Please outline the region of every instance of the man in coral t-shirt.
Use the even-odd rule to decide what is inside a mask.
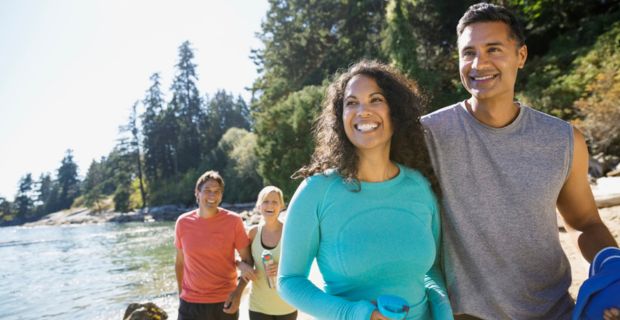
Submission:
[[[224,181],[216,171],[207,171],[198,180],[196,184],[195,193],[199,208],[181,215],[177,220],[175,228],[175,244],[177,251],[175,269],[180,297],[178,320],[201,319],[218,320],[238,319],[238,310],[242,292],[247,284],[244,280],[240,279],[237,285],[237,274],[235,262],[235,249],[239,254],[242,260],[251,264],[252,260],[249,246],[250,242],[245,231],[242,219],[237,214],[218,207],[222,200],[224,185]]]

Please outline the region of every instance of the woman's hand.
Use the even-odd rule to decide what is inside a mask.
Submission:
[[[243,261],[238,261],[237,263],[237,267],[241,272],[241,277],[247,282],[256,280],[257,278],[256,272],[252,266]]]
[[[273,263],[272,265],[267,266],[266,270],[266,275],[270,277],[277,277],[278,264],[277,263]]]
[[[371,315],[371,316],[370,320],[390,320],[390,319],[381,314],[378,310],[375,310]]]
[[[615,308],[611,308],[604,311],[603,318],[605,320],[620,320],[620,309]]]

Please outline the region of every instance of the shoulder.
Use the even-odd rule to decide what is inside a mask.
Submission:
[[[537,121],[542,122],[545,126],[549,126],[551,128],[559,128],[565,130],[570,130],[572,134],[572,126],[566,121],[533,108],[523,104],[522,109],[534,119]]]
[[[221,219],[230,222],[243,222],[243,220],[239,214],[233,211],[228,210],[220,207],[219,209],[218,207],[218,213],[221,217]]]
[[[191,221],[195,220],[196,216],[196,210],[193,210],[186,212],[179,215],[176,221],[177,224],[183,221]]]
[[[447,106],[432,112],[421,117],[420,122],[426,127],[432,127],[437,125],[443,121],[447,118],[453,117],[457,115],[459,110],[457,109],[461,107],[461,102],[460,102]]]
[[[250,240],[253,240],[258,232],[259,226],[257,225],[255,225],[251,227],[248,232],[248,236]]]
[[[305,212],[316,212],[326,200],[326,196],[337,196],[339,190],[343,189],[344,183],[342,177],[338,174],[336,170],[329,170],[322,173],[316,174],[303,180],[298,187],[290,201],[289,210],[293,214],[301,209]],[[311,210],[307,210],[310,208],[315,208]]]
[[[437,200],[432,188],[430,181],[419,171],[405,166],[399,165],[404,175],[404,183],[406,183],[408,188],[412,188],[414,193],[418,195],[420,200],[429,201],[433,203]]]
[[[402,171],[407,182],[407,183],[419,186],[424,188],[430,190],[430,183],[428,179],[420,172],[417,170],[407,167],[403,165],[399,165],[399,166]]]
[[[336,183],[342,182],[342,178],[335,169],[330,169],[320,173],[315,174],[307,178],[300,184],[299,188],[303,189],[312,188],[312,189],[317,188],[325,188]]]

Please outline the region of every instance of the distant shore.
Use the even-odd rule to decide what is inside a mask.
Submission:
[[[32,226],[82,224],[92,224],[112,222],[120,223],[131,222],[175,221],[178,216],[185,212],[196,209],[195,207],[187,207],[176,205],[162,205],[164,206],[149,207],[131,212],[123,213],[108,210],[98,211],[83,207],[77,208],[72,208],[48,214],[35,221],[24,223],[23,226],[32,227]],[[251,214],[248,212],[253,209],[254,203],[229,204],[223,203],[221,207],[240,213],[244,219],[251,219]]]

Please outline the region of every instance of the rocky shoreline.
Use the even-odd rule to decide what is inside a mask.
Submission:
[[[138,222],[171,221],[175,221],[179,215],[185,212],[196,209],[196,207],[186,207],[178,205],[164,205],[162,206],[150,207],[126,213],[122,213],[111,211],[95,211],[85,207],[67,209],[46,215],[39,220],[22,224],[27,227],[48,225],[93,224],[112,222],[115,223]],[[222,207],[240,213],[244,220],[250,220],[250,224],[254,221],[252,211],[254,207],[254,203],[229,204],[223,202]]]

